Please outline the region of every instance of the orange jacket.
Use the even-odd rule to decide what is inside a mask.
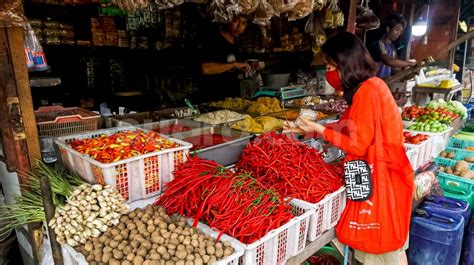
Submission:
[[[336,146],[345,151],[350,161],[357,158],[362,159],[366,157],[368,149],[372,144],[374,140],[374,120],[377,114],[382,116],[383,138],[383,143],[398,144],[403,145],[403,123],[395,101],[389,89],[383,80],[375,77],[363,82],[356,93],[355,93],[351,107],[344,113],[345,119],[342,119],[338,124],[345,125],[341,134],[341,129],[336,130],[330,127],[324,131],[324,139]],[[380,90],[381,97],[372,93],[376,89]]]
[[[396,250],[402,247],[406,241],[409,230],[414,184],[413,179],[414,175],[403,146],[403,123],[395,101],[389,89],[383,80],[375,77],[363,82],[354,96],[352,105],[347,115],[347,120],[342,120],[346,127],[342,129],[326,128],[324,132],[325,140],[347,152],[346,160],[362,159],[368,162],[372,167],[373,193],[369,199],[370,203],[353,201],[349,200],[336,228],[336,233],[339,241],[356,249],[375,254],[379,254]],[[383,138],[375,140],[375,135]],[[378,132],[375,128],[380,128]]]

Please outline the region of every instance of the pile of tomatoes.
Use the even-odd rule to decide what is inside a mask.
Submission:
[[[404,142],[409,144],[413,144],[415,145],[419,144],[424,141],[426,141],[429,137],[429,135],[423,134],[418,134],[412,135],[412,133],[408,132],[404,132]]]

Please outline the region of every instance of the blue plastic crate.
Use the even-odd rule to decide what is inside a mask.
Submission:
[[[448,139],[448,144],[447,146],[449,147],[461,149],[465,149],[468,147],[474,147],[474,141],[463,140],[452,137]]]
[[[454,160],[463,160],[467,157],[474,157],[474,151],[470,151],[465,149],[461,149],[457,148],[448,147],[443,151],[448,152],[454,152],[455,154]]]

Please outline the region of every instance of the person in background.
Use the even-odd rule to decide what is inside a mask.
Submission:
[[[396,41],[399,39],[405,28],[406,24],[406,20],[400,15],[390,15],[385,21],[385,33],[383,37],[372,45],[371,49],[371,54],[373,58],[379,65],[377,73],[377,77],[384,78],[391,76],[393,72],[393,68],[394,69],[417,65],[415,61],[408,61],[402,60],[397,58],[397,48],[394,43]]]
[[[245,15],[237,15],[233,17],[232,21],[224,25],[216,32],[204,42],[201,69],[202,67],[203,81],[201,87],[201,91],[204,98],[209,101],[222,100],[226,97],[236,97],[240,96],[240,84],[239,75],[243,72],[250,72],[251,66],[242,60],[240,50],[237,43],[239,35],[243,34],[249,22],[249,17]]]
[[[388,87],[383,80],[375,76],[377,65],[360,39],[348,32],[341,32],[332,37],[321,47],[327,67],[326,79],[335,89],[344,91],[344,97],[349,106],[344,115],[344,119],[339,123],[345,123],[346,128],[333,128],[299,117],[296,122],[285,121],[283,133],[295,133],[299,134],[316,133],[324,138],[324,140],[341,149],[346,153],[345,162],[356,160],[373,161],[373,192],[369,200],[361,202],[348,200],[340,221],[336,227],[336,234],[339,241],[355,249],[355,258],[365,265],[408,265],[405,251],[408,247],[408,237],[414,187],[414,173],[404,150],[403,123],[395,101]],[[362,238],[355,238],[359,233],[365,233]],[[371,160],[376,151],[377,157]]]

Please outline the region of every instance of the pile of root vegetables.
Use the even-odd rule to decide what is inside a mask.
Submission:
[[[199,232],[191,226],[186,224],[185,218],[168,216],[162,207],[149,205],[144,209],[136,209],[120,217],[118,225],[109,229],[99,237],[91,239],[76,249],[86,257],[90,265],[100,264],[121,265],[141,264],[145,265],[196,265],[211,264],[233,254],[234,250],[230,242],[219,242],[210,237]]]
[[[327,195],[336,191],[344,184],[342,176],[343,172],[343,167],[339,164],[327,164],[323,161],[322,154],[302,143],[285,135],[269,133],[263,135],[248,145],[244,150],[241,158],[236,166],[237,172],[248,172],[266,187],[274,188],[278,192],[285,197],[297,198],[312,203],[317,203]]]
[[[168,184],[166,192],[155,203],[164,207],[169,214],[177,214],[194,218],[194,226],[199,220],[206,222],[210,226],[217,229],[221,232],[229,235],[244,243],[250,244],[261,238],[270,231],[286,223],[292,218],[291,208],[275,190],[266,188],[248,174],[237,174],[228,169],[224,168],[216,163],[198,158],[190,158],[174,172],[174,180]]]

